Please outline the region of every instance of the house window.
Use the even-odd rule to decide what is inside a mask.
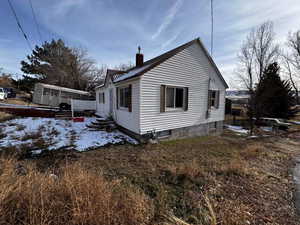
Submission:
[[[101,104],[105,104],[105,93],[103,92],[101,93],[99,93],[99,103]]]
[[[171,134],[171,130],[167,130],[165,131],[161,131],[157,133],[157,137],[160,138],[169,137]]]
[[[168,110],[183,108],[184,104],[184,88],[182,87],[168,87],[167,85],[166,90],[166,109],[170,109]]]
[[[215,109],[219,108],[219,99],[220,91],[214,90],[209,90],[209,108],[215,108]]]
[[[121,87],[123,88],[119,88],[119,106],[125,108],[129,108],[130,98],[131,98],[130,89],[129,87]]]

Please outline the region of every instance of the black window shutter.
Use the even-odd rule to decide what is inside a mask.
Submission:
[[[207,101],[208,111],[210,109],[211,105],[211,99],[212,91],[210,90],[208,90],[208,103]]]
[[[119,109],[119,89],[117,86],[116,91],[116,105],[117,107],[115,108]]]
[[[188,110],[189,98],[189,89],[187,86],[185,89],[185,101],[184,110],[187,111]]]
[[[165,91],[166,87],[165,85],[161,85],[160,90],[160,112],[165,112]]]
[[[216,94],[216,107],[218,110],[219,106],[220,94],[220,93],[219,89]]]
[[[129,88],[129,94],[128,99],[129,97],[128,102],[128,111],[131,112],[132,112],[132,86],[130,83]]]

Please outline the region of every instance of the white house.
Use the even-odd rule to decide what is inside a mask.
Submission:
[[[143,62],[143,55],[139,52],[136,56],[136,67],[125,71],[108,70],[104,84],[96,88],[96,108],[97,114],[103,117],[113,117],[114,120],[120,127],[139,138],[147,137],[154,134],[158,137],[162,137],[177,138],[187,136],[195,136],[206,135],[210,133],[219,133],[222,131],[225,111],[225,91],[228,87],[217,67],[199,38],[185,44],[148,61]]]

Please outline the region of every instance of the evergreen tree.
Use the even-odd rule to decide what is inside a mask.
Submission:
[[[27,61],[21,61],[22,68],[21,69],[24,73],[32,75],[39,80],[50,84],[72,88],[77,89],[85,90],[88,86],[89,81],[94,77],[92,77],[95,72],[94,62],[87,57],[85,51],[81,49],[76,49],[66,46],[64,42],[60,39],[58,40],[53,40],[50,42],[46,42],[41,46],[36,46],[31,55],[27,55]]]
[[[260,81],[257,86],[255,91],[254,102],[255,102],[254,111],[256,118],[265,117],[284,118],[288,118],[292,116],[294,112],[291,108],[293,105],[295,100],[293,96],[292,89],[289,82],[284,80],[281,80],[280,75],[280,68],[276,62],[271,64],[266,68]]]

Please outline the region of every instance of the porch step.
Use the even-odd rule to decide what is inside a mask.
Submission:
[[[102,130],[106,130],[106,127],[102,127],[91,125],[86,125],[88,129],[89,128],[90,131],[97,131]]]
[[[110,120],[98,120],[94,122],[91,122],[95,125],[102,125],[115,124],[115,122]]]
[[[90,123],[92,124],[85,125],[91,130],[105,130],[109,132],[114,130],[117,127],[115,122],[110,120],[97,120],[95,121]]]

